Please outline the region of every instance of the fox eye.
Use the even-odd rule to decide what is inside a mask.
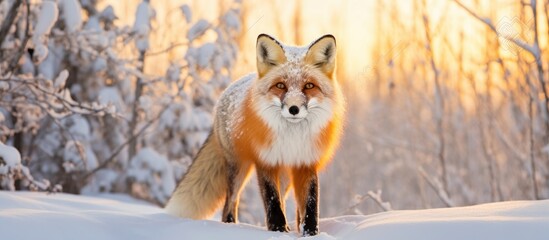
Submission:
[[[311,89],[315,87],[316,86],[312,83],[306,83],[305,85],[305,89]]]
[[[275,86],[280,89],[284,89],[287,87],[282,83],[277,83]]]

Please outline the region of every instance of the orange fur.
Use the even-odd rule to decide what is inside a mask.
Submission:
[[[256,165],[259,159],[258,149],[268,147],[272,141],[272,135],[271,131],[265,123],[264,123],[253,109],[251,103],[251,98],[248,93],[244,103],[242,115],[242,121],[237,124],[236,129],[231,137],[233,141],[236,155],[238,161],[253,161]]]
[[[331,160],[339,143],[342,131],[343,126],[342,121],[342,116],[337,116],[331,121],[329,123],[321,132],[317,141],[320,149],[324,149],[322,156],[323,156],[317,163],[314,168],[318,171],[322,170]]]
[[[244,103],[242,115],[242,120],[236,126],[236,131],[234,131],[232,138],[237,156],[237,160],[242,161],[251,161],[255,164],[261,164],[261,160],[258,153],[263,149],[269,148],[272,141],[272,132],[265,122],[261,119],[253,109],[250,93],[248,94]],[[318,171],[323,169],[331,160],[339,142],[343,126],[342,121],[342,113],[336,111],[335,116],[321,132],[318,137],[317,142],[318,148],[323,150],[322,158],[312,166]],[[306,95],[316,96],[321,94],[317,88],[305,90]]]

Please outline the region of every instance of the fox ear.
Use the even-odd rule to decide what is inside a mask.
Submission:
[[[305,63],[312,65],[318,68],[325,74],[331,77],[333,73],[335,68],[336,46],[336,41],[334,36],[330,34],[321,37],[315,41],[311,44],[305,57]]]
[[[279,42],[272,37],[266,34],[260,34],[257,39],[256,49],[257,59],[257,69],[259,77],[260,78],[264,76],[267,73],[274,67],[287,61],[284,50]]]

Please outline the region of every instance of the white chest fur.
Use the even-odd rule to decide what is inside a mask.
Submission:
[[[260,154],[261,161],[269,165],[281,165],[290,166],[309,165],[313,164],[320,159],[321,152],[318,148],[317,143],[317,136],[318,132],[312,133],[306,123],[307,122],[293,123],[288,122],[284,119],[280,119],[281,123],[280,125],[285,125],[275,129],[272,143],[269,147],[261,149]]]
[[[309,113],[306,118],[297,123],[290,122],[280,115],[280,107],[259,107],[263,111],[258,111],[261,118],[266,122],[272,133],[272,141],[270,145],[257,150],[261,161],[268,165],[281,165],[290,166],[311,165],[319,161],[323,152],[319,145],[319,136],[321,132],[327,125],[332,116],[331,104],[328,100],[320,104],[314,101],[309,103]],[[260,102],[259,105],[271,105],[267,102]]]

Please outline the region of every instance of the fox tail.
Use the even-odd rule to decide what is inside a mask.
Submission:
[[[217,138],[214,134],[210,134],[204,145],[200,150],[187,172],[173,193],[166,206],[165,209],[169,214],[185,218],[198,219],[202,219],[209,218],[221,205],[225,197],[228,188],[227,177],[227,163],[223,156],[222,150]]]

